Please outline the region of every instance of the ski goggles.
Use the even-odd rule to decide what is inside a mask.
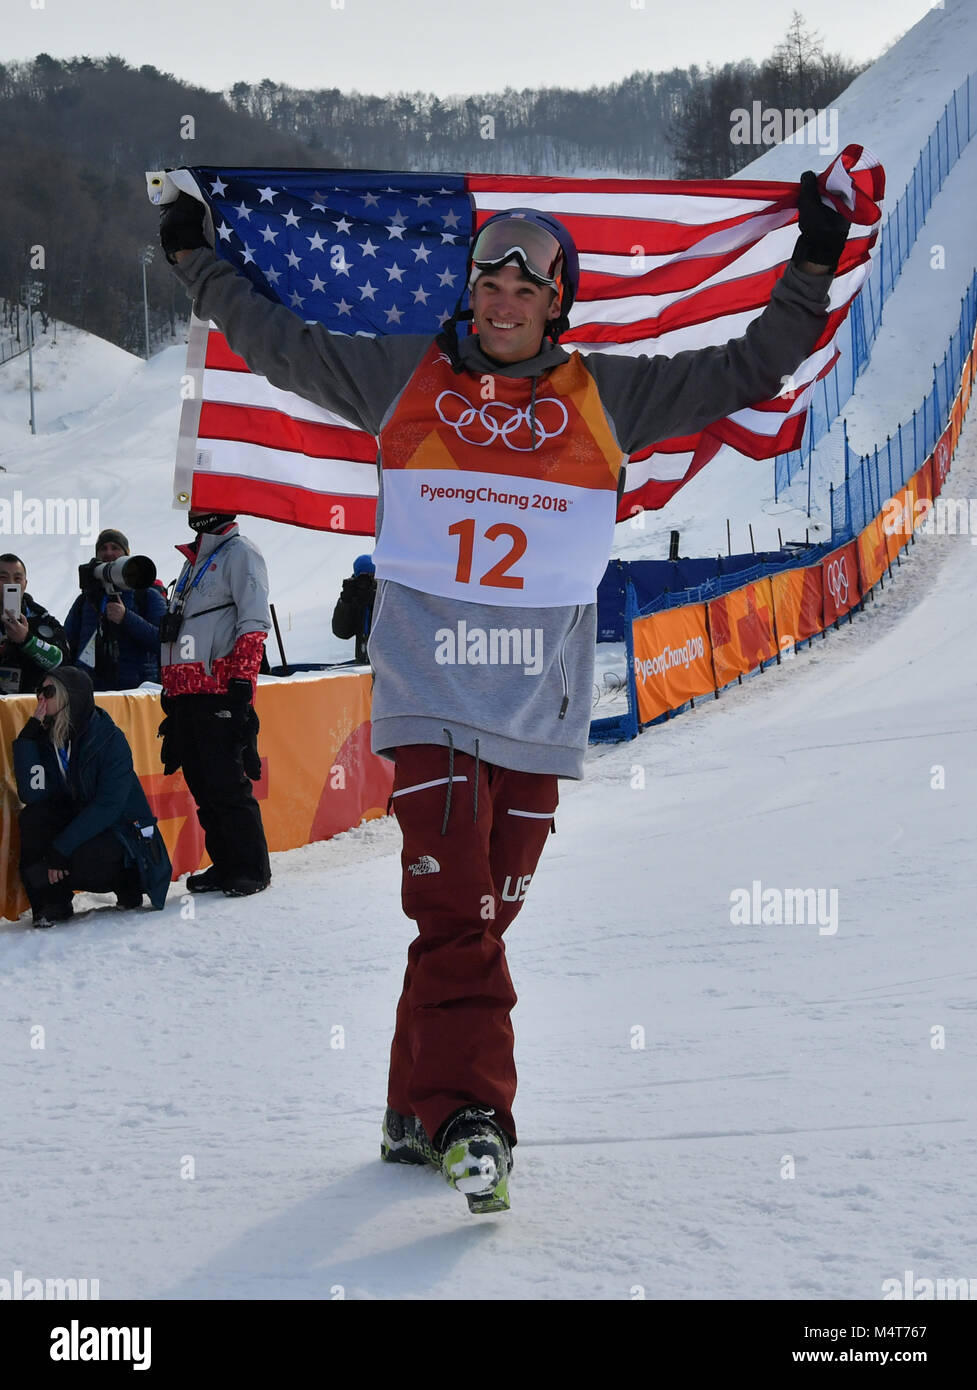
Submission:
[[[563,257],[563,250],[558,240],[542,227],[517,217],[500,220],[485,226],[476,238],[472,252],[473,271],[470,286],[477,278],[476,273],[497,269],[515,257],[520,260],[527,275],[542,285],[555,289],[560,289],[559,267]]]

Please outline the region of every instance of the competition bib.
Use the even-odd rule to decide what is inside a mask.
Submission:
[[[380,439],[383,468],[383,511],[381,532],[374,555],[377,576],[429,593],[470,602],[529,608],[593,603],[613,542],[618,478],[623,456],[615,443],[594,382],[577,355],[538,381],[535,402],[531,402],[531,380],[456,373],[435,343],[414,373]]]

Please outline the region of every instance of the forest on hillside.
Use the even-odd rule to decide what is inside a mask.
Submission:
[[[305,92],[267,79],[255,84],[237,83],[221,94],[190,86],[148,64],[134,69],[117,55],[60,60],[43,53],[29,61],[0,64],[0,181],[0,363],[25,344],[24,308],[29,296],[36,301],[35,332],[44,333],[51,318],[71,323],[134,352],[144,353],[143,261],[155,247],[146,269],[151,351],[180,334],[189,303],[163,260],[156,241],[157,213],[145,196],[144,170],[193,164],[396,169],[671,178],[725,178],[754,159],[759,149],[731,141],[731,113],[758,100],[765,107],[818,109],[834,101],[861,69],[827,52],[796,12],[787,34],[764,62],[634,73],[618,83],[581,91],[559,88],[483,93],[447,101],[422,92],[375,96],[331,88]]]

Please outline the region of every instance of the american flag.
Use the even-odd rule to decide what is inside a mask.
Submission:
[[[178,185],[203,197],[213,216],[216,255],[231,262],[263,294],[332,332],[436,334],[463,291],[470,240],[490,214],[527,205],[555,214],[568,228],[580,253],[581,282],[562,347],[633,355],[677,352],[738,338],[765,306],[796,241],[798,184],[740,180],[687,182],[410,173],[196,167],[170,173]],[[193,321],[188,350],[188,371],[202,381],[202,395],[184,404],[176,479],[177,500],[316,528],[373,534],[377,491],[375,439],[346,421],[251,374],[214,326]],[[853,222],[845,252],[830,291],[829,315],[817,346],[779,396],[719,420],[697,435],[662,441],[631,456],[617,519],[663,504],[726,444],[757,460],[798,447],[815,381],[830,371],[838,355],[837,333],[870,268],[870,251],[877,235],[885,176],[874,155],[849,145],[818,178],[823,195]]]

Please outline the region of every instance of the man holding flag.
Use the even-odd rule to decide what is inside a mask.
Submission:
[[[417,924],[397,1014],[380,1154],[388,1161],[435,1164],[475,1211],[507,1210],[516,1081],[510,1013],[516,1001],[501,937],[519,911],[553,822],[559,777],[581,778],[589,729],[596,632],[596,588],[609,557],[626,459],[661,440],[683,439],[743,407],[769,401],[828,334],[828,288],[845,245],[850,221],[823,202],[813,173],[804,175],[798,207],[801,236],[764,309],[741,337],[717,346],[654,356],[565,351],[559,345],[581,282],[577,246],[561,220],[531,207],[505,208],[478,226],[468,259],[469,311],[460,298],[438,334],[345,335],[304,320],[303,290],[292,290],[294,313],[213,254],[204,231],[205,202],[184,192],[161,215],[161,241],[201,320],[217,323],[232,351],[275,387],[315,403],[377,439],[380,469],[375,563],[379,589],[368,650],[375,671],[372,748],[396,763],[392,803],[403,833],[403,908]],[[459,337],[456,325],[473,318],[474,334]]]

